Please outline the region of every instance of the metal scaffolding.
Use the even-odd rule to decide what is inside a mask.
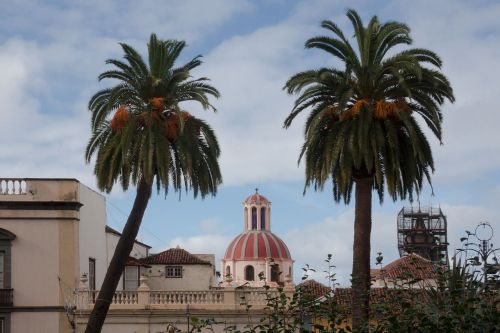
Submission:
[[[397,225],[398,243],[398,248],[400,257],[410,253],[415,253],[436,263],[448,264],[447,218],[440,208],[405,207],[399,212]]]

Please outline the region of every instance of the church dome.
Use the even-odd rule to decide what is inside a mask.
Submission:
[[[269,204],[270,202],[266,197],[262,195],[256,190],[256,193],[253,194],[247,197],[244,202],[246,204],[256,204],[258,205],[263,204]]]
[[[269,258],[291,260],[290,253],[285,243],[277,236],[269,231],[253,230],[244,232],[237,236],[233,240],[229,245],[224,256],[224,260],[256,260]]]
[[[254,194],[247,197],[243,203],[243,231],[231,241],[221,262],[224,279],[221,286],[231,286],[244,285],[250,287],[277,286],[281,283],[290,285],[293,280],[293,261],[289,249],[283,241],[271,231],[271,202],[256,190]]]

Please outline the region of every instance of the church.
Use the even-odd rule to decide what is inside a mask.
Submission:
[[[0,179],[0,332],[48,332],[52,333],[83,332],[99,288],[121,233],[106,225],[106,204],[103,196],[74,179],[30,179]],[[242,328],[252,320],[256,322],[262,317],[267,295],[276,292],[276,287],[282,286],[286,292],[293,292],[293,260],[287,245],[271,231],[271,202],[256,190],[243,201],[242,232],[230,242],[218,268],[214,254],[195,254],[179,247],[152,254],[149,245],[136,240],[113,300],[102,332],[161,333],[174,327],[187,331],[193,317],[213,320],[215,332],[223,332],[229,325]]]

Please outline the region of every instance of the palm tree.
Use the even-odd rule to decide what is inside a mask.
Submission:
[[[148,65],[130,45],[121,44],[126,62],[113,59],[107,60],[114,68],[101,74],[98,80],[111,79],[117,81],[115,86],[98,91],[90,100],[89,109],[92,113],[91,123],[92,133],[86,151],[87,164],[96,154],[94,171],[99,189],[109,193],[117,181],[125,191],[131,184],[137,186],[136,198],[109,266],[86,329],[86,333],[101,331],[112,298],[137,234],[155,182],[158,191],[165,189],[165,195],[170,187],[175,191],[192,189],[195,197],[200,194],[203,199],[207,194],[215,195],[222,180],[218,163],[220,149],[213,130],[203,121],[180,109],[179,103],[186,101],[197,101],[205,109],[213,108],[208,99],[209,95],[219,98],[219,92],[207,83],[208,78],[190,79],[190,71],[201,64],[200,55],[180,67],[173,67],[186,42],[173,40],[160,40],[152,33],[148,46]]]
[[[305,139],[298,161],[305,160],[305,189],[311,185],[316,190],[322,190],[327,180],[332,179],[334,201],[349,204],[353,187],[355,187],[355,212],[352,279],[353,328],[358,331],[366,324],[369,316],[371,208],[372,190],[376,190],[382,204],[385,188],[394,201],[399,198],[413,200],[413,193],[420,194],[425,178],[430,183],[430,175],[435,169],[430,145],[420,126],[425,123],[440,141],[442,117],[440,108],[445,100],[454,101],[453,91],[447,78],[439,71],[443,63],[436,54],[426,49],[400,47],[412,43],[409,26],[398,22],[389,22],[381,24],[374,15],[366,27],[355,10],[347,10],[347,16],[354,29],[355,42],[354,46],[333,21],[323,21],[320,25],[334,35],[314,37],[306,41],[305,47],[321,49],[340,61],[341,67],[324,68],[305,71],[292,76],[286,83],[284,88],[290,94],[300,93],[290,114],[284,122],[284,127],[288,128],[297,115],[309,109],[304,132]]]

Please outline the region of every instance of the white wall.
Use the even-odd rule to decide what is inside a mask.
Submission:
[[[261,259],[262,260],[222,260],[222,265],[221,274],[224,280],[227,272],[227,266],[230,266],[232,278],[233,278],[232,284],[240,285],[245,284],[252,287],[260,287],[271,281],[270,266],[273,264],[278,264],[280,273],[279,278],[279,282],[285,282],[285,278],[291,270],[291,278],[293,282],[293,261],[289,260],[280,260],[276,259],[272,262]],[[251,264],[254,268],[254,281],[245,281],[245,267]],[[259,273],[263,272],[266,281],[259,279]]]
[[[119,238],[119,236],[113,233],[106,232],[106,253],[108,265],[113,255],[117,245]],[[134,245],[130,255],[135,258],[143,258],[147,256],[148,252],[148,248],[145,246],[136,242]],[[118,285],[117,290],[123,290],[123,275],[120,277],[120,281]]]
[[[214,283],[213,265],[174,265],[183,267],[183,273],[182,278],[165,278],[165,265],[151,265],[147,283],[151,290],[180,291],[185,291],[190,290],[195,291],[208,290]]]
[[[59,330],[59,326],[61,318],[59,317],[66,314],[55,312],[12,312],[11,317],[11,328],[10,332],[14,333],[33,332],[50,332],[57,333],[55,332],[65,333]],[[69,333],[69,325],[64,325],[68,328]]]
[[[106,216],[106,206],[105,197],[82,184],[79,187],[80,201],[83,205],[80,209],[79,236],[79,251],[80,275],[89,272],[89,258],[96,258],[96,288],[99,290],[103,280],[107,269],[108,264],[106,254],[106,238],[105,234]]]
[[[11,221],[1,220],[0,227],[8,230],[16,235],[16,239],[12,242],[11,253],[12,270],[11,277],[11,285],[14,290],[14,304],[17,306],[34,306],[59,305],[59,283],[58,279],[59,265],[59,227],[57,222],[40,220],[36,221],[28,220],[15,220]]]

